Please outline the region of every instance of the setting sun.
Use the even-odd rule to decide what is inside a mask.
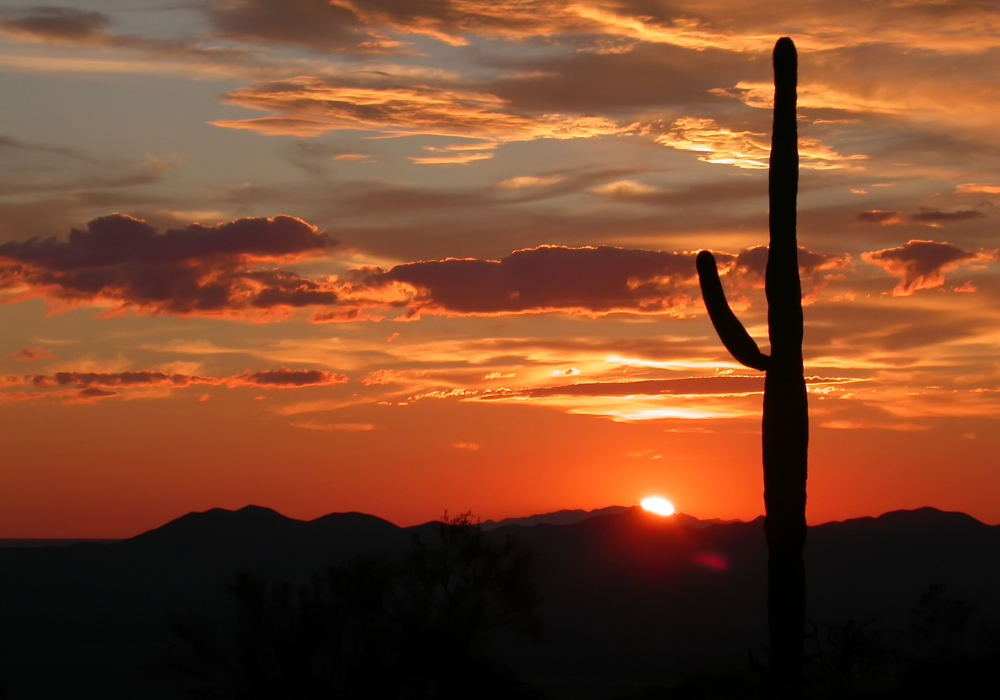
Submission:
[[[672,503],[661,497],[649,497],[641,501],[641,507],[645,510],[663,516],[669,516],[675,514],[675,509]]]

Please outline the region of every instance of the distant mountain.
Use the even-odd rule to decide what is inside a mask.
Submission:
[[[518,518],[509,518],[498,521],[488,520],[481,524],[485,531],[490,531],[509,526],[526,527],[533,527],[539,525],[554,525],[559,526],[572,525],[594,517],[601,517],[609,515],[620,515],[641,510],[638,506],[611,506],[603,508],[587,511],[581,509],[569,510],[561,510],[553,513],[541,514]],[[738,520],[725,520],[717,519],[701,520],[692,516],[679,513],[671,517],[677,522],[689,527],[701,528],[719,524],[725,524],[742,522]]]
[[[438,530],[434,523],[406,529],[361,513],[332,514],[309,522],[289,519],[269,509],[251,506],[237,511],[216,510],[190,514],[137,537],[115,543],[0,549],[0,680],[7,685],[9,698],[171,698],[165,690],[149,686],[140,668],[164,647],[166,613],[203,612],[223,619],[232,609],[224,590],[239,570],[299,582],[327,567],[359,555],[398,557],[415,537],[433,540]],[[533,554],[537,585],[543,598],[543,639],[536,645],[502,645],[495,651],[527,679],[556,697],[599,698],[669,682],[687,669],[726,666],[745,669],[748,649],[759,650],[766,641],[766,552],[762,521],[715,524],[680,515],[664,518],[633,508],[613,507],[589,512],[569,511],[485,524],[491,538],[514,536]],[[810,618],[819,625],[878,619],[888,635],[906,626],[914,603],[930,584],[945,584],[950,594],[976,604],[978,619],[1000,621],[1000,527],[987,526],[966,515],[926,508],[811,527],[806,549]]]
[[[616,506],[611,506],[604,508],[588,511],[579,509],[573,510],[562,510],[555,512],[518,518],[509,518],[498,521],[488,520],[482,523],[483,530],[489,531],[508,526],[531,527],[544,524],[561,526],[574,524],[593,517],[599,517],[607,515],[619,515],[630,510],[630,507]]]

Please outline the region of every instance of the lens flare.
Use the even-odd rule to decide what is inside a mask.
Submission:
[[[645,510],[663,516],[669,516],[675,514],[675,508],[669,501],[661,497],[649,497],[641,501],[641,507]]]

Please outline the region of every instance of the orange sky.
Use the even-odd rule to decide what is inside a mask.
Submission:
[[[800,51],[800,240],[812,433],[808,517],[812,523],[932,504],[1000,524],[1000,475],[997,471],[1000,329],[996,198],[1000,197],[1000,146],[995,127],[999,7],[961,2],[524,2],[380,0],[270,2],[210,0],[193,8],[97,1],[0,11],[0,64],[7,96],[0,114],[0,414],[4,427],[0,537],[126,537],[193,510],[259,503],[299,519],[356,509],[408,525],[465,509],[493,519],[571,508],[630,505],[658,493],[694,516],[750,519],[762,512],[759,425],[762,378],[732,362],[715,336],[700,300],[692,257],[702,248],[715,250],[729,298],[752,334],[766,347],[762,272],[766,260],[770,50],[777,35],[792,35]]]

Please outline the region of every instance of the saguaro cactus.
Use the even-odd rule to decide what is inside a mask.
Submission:
[[[762,439],[766,539],[768,546],[768,613],[770,640],[770,675],[779,684],[794,682],[802,675],[805,596],[803,551],[806,535],[805,517],[808,433],[808,413],[802,354],[803,318],[796,238],[796,206],[798,179],[796,108],[797,54],[791,38],[779,38],[773,53],[775,84],[773,131],[769,170],[770,240],[765,279],[771,354],[765,356],[727,305],[714,258],[708,250],[698,254],[697,267],[704,301],[719,337],[735,359],[748,367],[766,372],[763,406]]]

